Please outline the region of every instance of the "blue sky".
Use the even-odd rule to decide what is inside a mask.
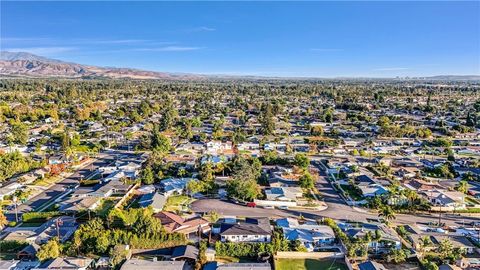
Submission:
[[[68,61],[103,66],[130,67],[157,71],[247,75],[335,77],[340,76],[367,76],[371,77],[420,76],[447,74],[480,74],[480,2],[391,2],[387,1],[355,2],[94,2],[11,2],[1,1],[1,50],[24,51]]]

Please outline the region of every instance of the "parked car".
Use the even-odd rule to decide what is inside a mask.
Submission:
[[[256,207],[256,203],[253,202],[249,202],[249,204],[248,202],[246,206],[249,207],[255,208]]]

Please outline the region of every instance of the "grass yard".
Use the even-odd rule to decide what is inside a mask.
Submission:
[[[466,195],[465,199],[467,203],[474,205],[480,204],[479,201],[471,197],[467,196]]]
[[[179,211],[183,210],[183,206],[185,206],[192,202],[192,199],[189,197],[185,195],[178,195],[176,196],[171,196],[167,198],[167,201],[164,207],[164,210],[167,211]]]
[[[358,201],[362,200],[363,198],[362,194],[361,193],[358,189],[356,189],[350,185],[341,185],[341,187],[353,200]]]
[[[106,217],[108,213],[114,206],[116,202],[117,201],[111,200],[103,200],[101,204],[96,211],[97,215],[99,216]]]
[[[337,259],[337,261],[330,259],[326,259],[322,260],[318,259],[275,259],[275,270],[314,270],[318,269],[325,270],[348,270],[347,266],[343,263],[343,259]]]
[[[59,176],[50,176],[52,177],[48,177],[36,180],[31,184],[33,185],[46,187],[54,184],[63,179]]]

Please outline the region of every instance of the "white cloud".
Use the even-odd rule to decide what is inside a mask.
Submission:
[[[164,52],[171,51],[177,52],[184,51],[189,51],[200,50],[204,48],[202,47],[197,47],[179,46],[164,46],[166,47],[147,48],[141,48],[133,49],[131,50],[138,51],[166,51]]]
[[[379,68],[372,70],[375,71],[399,71],[408,70],[411,68],[401,67],[390,67],[386,68]]]
[[[216,31],[216,28],[204,26],[198,26],[200,27],[196,27],[184,30],[186,32],[211,32]]]
[[[23,48],[8,48],[2,49],[6,51],[17,52],[26,52],[43,56],[48,56],[60,54],[66,52],[73,51],[77,49],[76,47],[27,47]]]

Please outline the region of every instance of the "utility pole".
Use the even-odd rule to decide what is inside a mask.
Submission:
[[[440,203],[439,221],[438,224],[439,228],[441,225],[441,218],[442,210],[442,206]]]
[[[13,197],[15,212],[15,218],[17,224],[18,222],[18,218],[17,203],[17,197],[15,196]]]
[[[59,225],[59,223],[58,225],[59,221],[60,218],[57,218],[55,222],[56,226],[58,240],[59,242],[60,240]]]

